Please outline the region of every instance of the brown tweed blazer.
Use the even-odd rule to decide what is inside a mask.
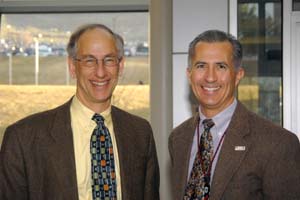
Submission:
[[[300,200],[300,147],[298,138],[293,134],[282,128],[277,126],[249,111],[239,102],[228,128],[219,156],[213,178],[210,196],[210,200],[263,200]],[[173,200],[182,200],[187,180],[191,147],[197,119],[196,116],[189,119],[173,130],[169,138],[169,149],[171,157],[172,189]],[[239,146],[244,146],[246,150],[234,150]]]
[[[67,103],[55,109],[30,116],[8,127],[5,133],[1,150],[0,159],[0,200],[78,200],[78,195],[73,142],[70,118],[70,100]],[[151,127],[149,123],[145,120],[130,114],[113,106],[112,109],[112,118],[119,152],[120,168],[122,183],[122,200],[159,200],[159,170],[155,145]]]

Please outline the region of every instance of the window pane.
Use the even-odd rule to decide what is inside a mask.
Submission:
[[[293,0],[293,11],[300,11],[300,0]]]
[[[243,3],[239,3],[238,10],[238,37],[243,45],[244,55],[243,65],[246,71],[246,76],[239,86],[238,97],[248,108],[280,125],[282,124],[282,42],[282,25],[281,2],[277,1],[268,1],[267,3],[263,1],[247,1],[243,0]]]
[[[1,144],[3,132],[8,125],[27,115],[52,108],[56,107],[69,99],[75,92],[75,80],[72,80],[69,76],[66,58],[67,54],[65,48],[70,35],[78,26],[87,23],[102,23],[113,29],[116,32],[123,36],[125,43],[125,52],[126,58],[124,72],[119,81],[119,86],[117,87],[113,97],[113,104],[147,119],[150,119],[149,100],[149,73],[148,50],[148,13],[144,12],[127,12],[123,13],[90,13],[54,14],[1,14],[0,50],[0,144]]]

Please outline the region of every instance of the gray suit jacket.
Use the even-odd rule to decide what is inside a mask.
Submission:
[[[293,134],[282,128],[273,124],[266,120],[249,111],[239,102],[230,123],[220,152],[211,186],[210,200],[277,200],[300,200],[300,147],[298,138]],[[169,138],[169,149],[171,157],[172,167],[172,190],[173,200],[182,200],[187,181],[189,161],[193,137],[197,122],[197,116],[189,119],[173,130]],[[245,151],[239,151],[234,149],[239,146],[245,146]]]
[[[0,194],[1,200],[74,200],[78,199],[74,151],[72,133],[70,119],[70,101],[65,104],[55,109],[30,116],[8,127],[5,133],[1,150],[0,159]],[[120,170],[122,182],[122,200],[159,200],[159,171],[156,150],[152,130],[149,123],[143,119],[132,115],[113,106],[112,109],[112,118],[118,149],[120,164]]]

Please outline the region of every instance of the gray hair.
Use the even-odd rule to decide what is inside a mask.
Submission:
[[[101,29],[106,31],[111,34],[115,41],[115,43],[118,53],[118,57],[121,58],[124,56],[124,43],[123,39],[119,34],[115,33],[109,28],[106,26],[102,24],[87,24],[80,27],[74,32],[72,34],[67,45],[67,51],[69,56],[73,58],[75,58],[77,53],[78,47],[78,41],[82,34],[89,30],[97,29]]]
[[[232,35],[219,30],[209,30],[200,34],[189,44],[188,57],[188,64],[189,68],[192,67],[192,59],[194,58],[195,54],[195,46],[200,42],[214,43],[217,42],[228,42],[232,45],[233,51],[233,61],[236,69],[240,67],[241,67],[242,57],[243,56],[242,47],[241,43]]]

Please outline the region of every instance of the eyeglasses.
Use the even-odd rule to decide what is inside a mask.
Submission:
[[[74,60],[75,60],[82,63],[83,66],[90,68],[96,68],[98,66],[99,62],[102,62],[102,65],[106,67],[113,67],[117,66],[120,62],[122,58],[119,58],[115,56],[107,56],[102,59],[98,59],[92,56],[88,56],[86,57],[78,58],[74,58]]]

